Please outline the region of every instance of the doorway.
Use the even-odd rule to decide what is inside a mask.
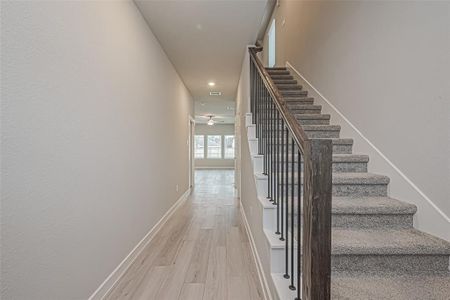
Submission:
[[[192,189],[194,187],[195,181],[195,171],[194,144],[195,127],[195,123],[194,119],[190,118],[189,123],[189,187]]]

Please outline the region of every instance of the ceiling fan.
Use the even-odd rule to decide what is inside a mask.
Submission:
[[[221,120],[215,120],[218,118],[222,118],[214,115],[207,115],[205,116],[199,116],[203,118],[208,118],[207,125],[211,126],[215,124],[216,123],[222,123],[225,121]]]

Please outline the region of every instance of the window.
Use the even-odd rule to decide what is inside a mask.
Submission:
[[[194,140],[194,148],[195,158],[204,158],[205,154],[204,155],[205,149],[205,144],[204,146],[205,140],[204,135],[195,135]]]
[[[224,138],[224,158],[227,159],[234,159],[235,157],[235,139],[234,135],[225,135]]]
[[[218,135],[208,135],[207,138],[207,158],[214,158],[218,159],[222,158],[222,136]]]

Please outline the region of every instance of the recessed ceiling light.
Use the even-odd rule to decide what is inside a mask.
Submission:
[[[211,82],[213,81],[207,83],[209,84],[207,85],[211,86],[215,86],[215,82]]]

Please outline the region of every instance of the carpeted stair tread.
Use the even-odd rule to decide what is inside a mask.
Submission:
[[[394,215],[401,214],[413,214],[417,211],[417,207],[414,205],[388,197],[332,197],[332,214],[368,214],[390,214]]]

